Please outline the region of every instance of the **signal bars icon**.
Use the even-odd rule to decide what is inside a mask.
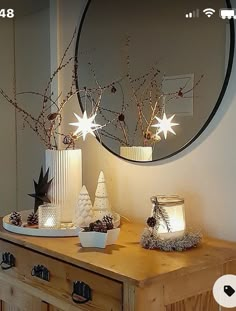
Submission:
[[[187,18],[196,18],[194,17],[198,18],[199,16],[199,9],[197,9],[192,12],[190,12],[184,16]]]
[[[188,18],[193,18],[197,17],[198,19],[199,15],[199,9],[197,9],[193,11],[186,14],[185,17]],[[215,10],[211,8],[207,8],[202,11],[209,19],[215,12]]]

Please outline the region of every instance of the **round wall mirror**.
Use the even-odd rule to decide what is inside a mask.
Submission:
[[[216,0],[208,2],[207,7],[204,0],[193,1],[185,0],[178,0],[178,4],[170,5],[170,1],[158,0],[121,0],[117,1],[103,0],[90,0],[87,5],[81,22],[76,45],[76,64],[77,88],[86,90],[79,98],[82,111],[86,111],[88,115],[96,114],[95,122],[101,126],[96,133],[98,140],[109,150],[116,155],[132,161],[154,161],[163,159],[173,156],[191,144],[203,131],[212,119],[222,100],[228,83],[232,67],[234,48],[234,28],[230,1]]]

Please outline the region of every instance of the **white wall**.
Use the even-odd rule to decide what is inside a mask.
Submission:
[[[16,138],[15,131],[15,114],[14,110],[2,96],[0,96],[0,215],[5,215],[10,209],[15,209],[16,203],[16,165],[15,142]],[[13,34],[13,24],[12,20],[2,19],[1,17],[0,22],[0,38],[1,42],[0,59],[0,86],[9,96],[13,97],[13,67],[14,61],[13,43],[14,39]]]
[[[50,30],[49,7],[17,18],[15,24],[15,30],[16,78],[16,89],[17,93],[27,91],[31,91],[43,93],[50,78]],[[26,194],[34,192],[34,188],[33,179],[38,180],[41,166],[44,165],[44,147],[39,138],[26,124],[24,130],[22,117],[18,113],[17,124],[17,137],[18,141],[17,148],[17,196],[18,210],[32,209],[34,205],[34,199]],[[42,104],[42,98],[38,96],[29,94],[25,95],[18,95],[17,99],[21,106],[34,116],[37,116],[41,110]]]
[[[21,12],[13,23],[13,19],[0,19],[0,39],[2,43],[0,53],[0,87],[7,93],[10,98],[14,99],[14,72],[16,80],[16,92],[29,91],[43,92],[50,77],[50,71],[49,8],[37,11],[38,7],[36,6],[29,11],[28,7],[25,13],[23,6]],[[33,208],[35,201],[26,194],[34,192],[33,178],[37,180],[44,157],[44,148],[40,143],[39,138],[26,126],[24,130],[22,128],[22,118],[14,109],[9,103],[0,96],[0,170],[0,215],[2,216],[16,209],[21,210]],[[18,103],[33,115],[39,112],[42,100],[34,96],[17,96]]]
[[[151,205],[149,199],[151,195],[159,193],[177,193],[185,197],[187,220],[189,224],[200,227],[210,235],[221,238],[232,240],[236,240],[235,220],[236,216],[235,198],[236,176],[236,147],[234,143],[234,134],[236,130],[235,116],[236,112],[236,95],[235,91],[236,71],[234,67],[229,86],[219,110],[210,125],[197,141],[185,151],[169,160],[151,164],[135,165],[114,156],[107,151],[94,139],[90,138],[83,144],[79,144],[83,149],[83,180],[92,196],[95,190],[97,178],[100,170],[104,170],[108,184],[108,188],[113,208],[122,214],[144,223],[150,212]],[[63,52],[72,33],[81,11],[82,1],[71,0],[69,5],[66,1],[60,0],[60,23],[61,27],[59,31],[61,44],[59,49]],[[65,127],[73,118],[72,112],[79,107],[76,97],[67,108],[64,120]],[[61,85],[64,90],[70,83],[71,73],[68,67],[67,73],[61,79]],[[231,3],[236,7],[236,0]]]

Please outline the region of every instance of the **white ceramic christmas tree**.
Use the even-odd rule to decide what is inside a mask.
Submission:
[[[97,189],[96,189],[94,205],[93,209],[94,213],[94,220],[102,219],[104,217],[103,216],[112,214],[110,204],[108,197],[105,178],[104,175],[104,174],[101,170],[98,180]]]
[[[92,204],[90,198],[89,194],[85,186],[83,186],[80,192],[79,199],[78,203],[75,209],[75,213],[74,222],[75,226],[80,227],[86,227],[92,222],[93,218]]]

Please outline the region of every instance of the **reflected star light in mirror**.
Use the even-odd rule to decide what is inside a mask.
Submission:
[[[87,134],[91,134],[94,136],[95,136],[94,131],[101,127],[100,126],[100,125],[92,122],[96,121],[95,120],[96,114],[95,114],[88,118],[87,116],[87,112],[85,111],[82,118],[75,113],[74,114],[78,121],[78,122],[73,123],[69,123],[70,125],[78,127],[76,131],[75,130],[74,135],[78,135],[83,137],[83,140],[85,140]]]
[[[163,119],[156,117],[155,118],[159,123],[152,125],[152,127],[157,127],[158,129],[156,134],[158,135],[159,133],[163,132],[165,140],[167,137],[167,133],[170,132],[176,135],[176,134],[172,128],[172,127],[180,124],[176,123],[173,123],[171,122],[175,116],[176,115],[173,115],[169,118],[167,119],[166,115],[164,112]]]

